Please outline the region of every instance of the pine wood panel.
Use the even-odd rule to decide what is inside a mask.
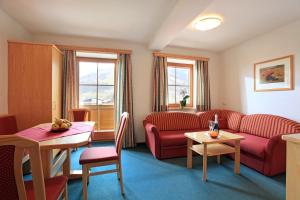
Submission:
[[[287,141],[287,158],[286,171],[287,169],[286,176],[286,199],[289,200],[300,199],[300,134],[291,134],[289,135],[284,135],[283,134],[282,139]]]
[[[132,50],[118,49],[101,48],[95,47],[83,47],[79,46],[63,45],[56,45],[59,49],[66,50],[74,50],[86,52],[94,52],[98,53],[101,52],[114,53],[118,53],[131,54],[132,52]]]
[[[61,78],[57,78],[62,75],[60,69],[62,65],[62,54],[52,45],[38,44],[9,41],[8,46],[8,112],[15,115],[16,117],[19,129],[22,130],[42,123],[51,122],[54,114],[60,118],[61,112]],[[55,105],[53,105],[53,99],[52,94],[54,91]],[[53,81],[52,79],[52,73],[56,75]],[[57,88],[52,91],[53,87],[59,87]]]
[[[211,144],[207,146],[207,156],[213,156],[225,154],[235,153],[235,149],[232,147],[227,145],[221,144]],[[201,155],[204,155],[204,145],[202,144],[198,144],[200,145],[193,145],[190,149],[196,152]]]
[[[154,51],[153,54],[155,56],[159,56],[173,58],[183,59],[196,60],[209,61],[209,58],[207,57],[196,56],[184,55],[172,54],[168,53],[164,53],[156,51]]]
[[[52,120],[53,122],[55,118],[61,118],[62,114],[62,69],[63,57],[59,51],[57,49],[53,48],[52,49]]]
[[[95,141],[114,141],[115,139],[114,130],[108,130],[106,131],[97,131],[93,132],[92,136],[92,140]]]
[[[95,121],[96,122],[95,126],[95,130],[97,131],[99,130],[104,131],[113,130],[114,128],[114,106],[108,105],[101,105],[97,106],[84,106],[81,108],[85,108],[90,110],[91,112],[91,121]]]
[[[51,93],[52,89],[51,80],[51,53],[48,46],[37,46],[29,44],[9,43],[9,48],[8,93],[8,107],[9,113],[14,114],[16,117],[20,130],[31,127],[40,123],[48,122],[52,115],[51,108],[51,100],[52,98]]]
[[[185,133],[185,136],[199,143],[205,144],[222,143],[233,141],[237,141],[245,139],[244,138],[244,137],[239,135],[230,133],[225,131],[220,130],[220,133],[219,131],[220,136],[216,139],[211,138],[208,134],[208,131],[192,132]]]

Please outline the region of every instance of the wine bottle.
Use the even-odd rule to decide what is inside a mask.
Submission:
[[[219,129],[218,120],[218,115],[216,114],[215,113],[215,117],[213,131],[214,131],[219,133]]]

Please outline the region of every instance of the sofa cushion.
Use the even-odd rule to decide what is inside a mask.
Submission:
[[[184,133],[189,132],[204,131],[202,130],[197,129],[195,130],[189,130],[171,131],[160,131],[160,136],[161,146],[165,147],[170,146],[178,146],[185,145],[187,144],[187,140],[184,134]]]
[[[218,121],[219,125],[219,129],[227,129],[228,128],[227,123],[227,119],[223,118],[221,118],[218,120],[219,122]]]
[[[220,118],[221,110],[209,110],[211,111],[200,112],[196,114],[200,117],[199,118],[200,128],[208,128],[208,121],[210,120],[214,120],[215,114],[217,114]]]
[[[232,133],[237,133],[237,131],[230,129],[226,128],[228,129],[221,129],[221,130]]]
[[[239,131],[240,129],[240,127],[241,121],[244,116],[243,114],[238,112],[227,110],[222,110],[221,113],[221,117],[226,119],[227,121],[227,128],[235,131]]]
[[[300,124],[296,122],[279,116],[264,114],[255,114],[251,115],[244,116],[241,122],[240,131],[240,132],[254,135],[266,138],[270,138],[274,136],[284,134],[288,134],[300,132]]]
[[[215,113],[216,114],[217,114],[219,118],[220,126],[221,129],[227,129],[227,128],[235,131],[239,131],[241,120],[242,119],[244,115],[238,112],[227,110],[221,110],[215,109],[213,110],[202,112],[197,113],[198,117],[199,115],[200,124],[201,128],[208,128],[208,121],[210,120],[214,120]]]
[[[240,147],[241,151],[248,153],[260,158],[260,159],[264,159],[265,155],[265,150],[269,141],[269,139],[264,138],[249,134],[243,133],[237,133],[237,134],[245,137],[245,139],[243,140],[241,140]],[[229,146],[234,146],[234,142],[228,142],[227,144],[231,145]]]
[[[199,129],[199,119],[197,115],[192,113],[176,112],[156,112],[152,113],[146,117],[145,121],[153,124],[157,126],[160,131],[184,130]]]

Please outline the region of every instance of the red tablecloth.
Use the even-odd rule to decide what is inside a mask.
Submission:
[[[18,132],[17,135],[31,139],[39,142],[42,141],[49,140],[62,137],[78,134],[86,132],[92,132],[94,128],[94,126],[81,122],[72,122],[72,125],[69,130],[61,132],[52,132],[50,131],[51,127],[51,123],[42,124],[35,127],[34,127]]]

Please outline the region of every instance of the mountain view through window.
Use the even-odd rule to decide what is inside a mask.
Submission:
[[[179,103],[183,98],[186,94],[192,96],[191,86],[192,72],[192,68],[187,65],[187,67],[181,65],[174,63],[176,64],[168,64],[168,103],[171,105],[179,104]],[[190,104],[190,99],[187,99],[187,104]]]
[[[114,79],[115,63],[109,62],[94,62],[80,61],[79,64],[79,103],[82,107],[82,105],[114,105]]]

